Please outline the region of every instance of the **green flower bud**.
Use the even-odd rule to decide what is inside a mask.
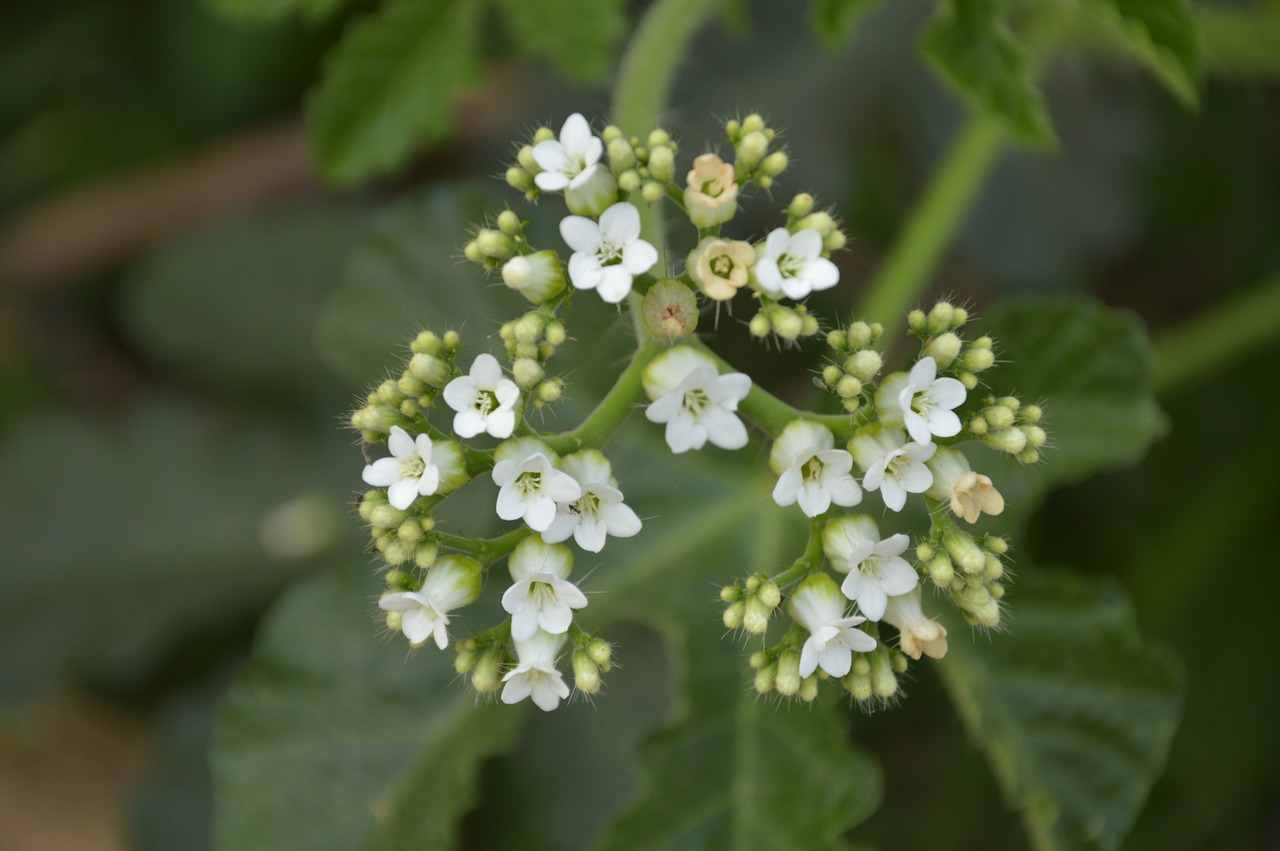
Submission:
[[[416,590],[419,586],[410,574],[402,571],[393,569],[388,572],[385,577],[388,586],[399,591]]]
[[[533,137],[533,142],[535,145],[544,141],[556,140],[556,135],[553,129],[545,126],[537,128]]]
[[[974,574],[981,572],[985,565],[985,555],[970,535],[962,531],[957,530],[944,536],[942,543],[948,554],[951,558],[965,573]]]
[[[1031,448],[1027,448],[1015,455],[1015,457],[1020,463],[1027,464],[1033,464],[1038,462],[1041,454],[1035,449]]]
[[[819,677],[815,675],[803,680],[797,693],[797,697],[806,702],[811,702],[817,697],[818,691]]]
[[[951,366],[961,352],[962,342],[954,332],[948,332],[935,337],[926,345],[923,354],[934,358],[939,368],[944,369]]]
[[[396,632],[400,631],[404,612],[394,611],[389,611],[385,613],[384,621],[386,625],[391,631]]]
[[[613,173],[602,166],[592,167],[587,179],[579,185],[571,185],[564,191],[566,205],[572,213],[583,216],[597,217],[618,200],[618,182]]]
[[[610,643],[602,639],[596,638],[591,641],[587,646],[587,652],[592,660],[594,662],[603,669],[607,671],[611,665],[612,648]]]
[[[432,566],[437,558],[438,550],[438,546],[436,542],[428,540],[420,543],[414,548],[414,562],[417,567],[421,569],[426,569]]]
[[[945,333],[952,328],[955,308],[948,302],[940,301],[934,305],[928,315],[926,326],[929,334],[935,336]]]
[[[827,345],[834,350],[838,352],[846,349],[848,345],[848,338],[846,332],[840,329],[835,329],[827,333]]]
[[[566,341],[567,337],[565,328],[563,324],[555,319],[549,322],[544,330],[544,338],[547,343],[553,347],[558,347]]]
[[[752,113],[742,119],[741,126],[741,132],[745,134],[757,131],[764,131],[766,127],[763,117],[756,113]]]
[[[647,143],[650,149],[671,144],[671,138],[669,134],[665,129],[657,128],[650,132],[647,138]]]
[[[507,184],[518,191],[525,192],[530,192],[534,190],[536,185],[532,176],[529,172],[518,166],[513,166],[507,169],[505,177]]]
[[[619,176],[618,180],[619,188],[624,191],[630,193],[636,192],[640,187],[642,183],[642,178],[636,170],[632,169],[622,172]]]
[[[859,673],[855,671],[851,673],[842,680],[842,684],[858,702],[867,702],[872,697],[872,685],[869,673]]]
[[[938,587],[947,588],[955,578],[954,568],[950,559],[946,552],[939,552],[927,562],[926,567],[930,580]]]
[[[825,251],[830,252],[838,251],[842,249],[846,246],[848,238],[843,232],[837,229],[825,236],[823,240],[823,247]]]
[[[961,366],[967,371],[973,373],[979,373],[991,367],[995,361],[994,353],[988,348],[979,348],[971,347],[966,351],[961,359]]]
[[[1038,449],[1044,446],[1048,436],[1042,427],[1031,425],[1033,426],[1024,426],[1021,430],[1026,437],[1026,442],[1028,447],[1034,449]]]
[[[741,628],[743,624],[746,607],[745,602],[739,601],[727,606],[723,615],[723,623],[725,627],[732,630]]]
[[[766,176],[775,177],[785,171],[789,164],[789,159],[786,153],[781,151],[777,151],[770,154],[763,159],[760,164],[760,169]]]
[[[875,695],[885,699],[892,697],[897,691],[897,681],[888,652],[882,646],[871,654],[871,678],[872,690]]]
[[[909,312],[907,318],[909,329],[913,332],[919,333],[925,329],[926,323],[926,316],[922,310],[916,309]]]
[[[502,651],[497,648],[489,648],[483,652],[472,670],[471,682],[473,687],[480,694],[495,692],[501,684]]]
[[[650,181],[644,184],[641,191],[641,197],[648,203],[655,203],[665,196],[665,191],[662,184]]]
[[[872,349],[862,349],[854,352],[845,362],[844,367],[846,372],[864,382],[869,382],[878,374],[883,364],[882,356],[876,351]]]
[[[961,307],[955,307],[953,311],[951,328],[957,329],[963,326],[967,321],[968,317],[967,310]]]
[[[673,153],[669,147],[657,147],[652,149],[648,162],[649,172],[651,179],[663,183],[669,183],[673,181],[675,176],[675,166]]]
[[[984,443],[994,448],[1012,455],[1016,455],[1026,449],[1027,439],[1023,431],[1016,428],[1007,428],[988,432],[982,439]]]
[[[742,624],[742,628],[749,633],[759,635],[766,632],[772,608],[768,606],[757,596],[751,596],[746,601]]]
[[[512,374],[516,384],[522,389],[530,390],[544,378],[544,371],[542,367],[537,361],[527,358],[517,358],[512,367]]]
[[[449,330],[443,336],[442,341],[446,351],[452,352],[457,350],[460,345],[460,337],[457,331]]]
[[[1019,412],[1019,420],[1022,424],[1032,425],[1039,423],[1042,417],[1042,410],[1039,406],[1033,405],[1028,405],[1021,408]]]
[[[522,224],[517,214],[508,209],[502,211],[497,218],[497,223],[499,230],[510,236],[516,236],[522,229]]]
[[[778,306],[772,309],[770,323],[774,332],[782,339],[789,342],[793,341],[799,337],[803,330],[803,319],[790,308]]]
[[[607,144],[618,138],[624,138],[625,135],[621,129],[615,125],[608,125],[601,131],[601,139]]]
[[[932,559],[937,550],[931,542],[926,541],[919,544],[916,548],[915,553],[917,560],[923,563]]]
[[[451,374],[451,370],[448,364],[436,357],[423,353],[417,353],[411,356],[409,364],[409,371],[412,376],[427,385],[438,389],[444,387],[448,382]]]
[[[983,416],[991,430],[1011,428],[1015,421],[1015,417],[1014,412],[1004,406],[996,406],[986,407],[983,411]]]
[[[460,675],[464,675],[470,672],[476,665],[479,659],[479,655],[474,648],[463,649],[459,643],[459,648],[454,661],[455,672]]]
[[[859,321],[851,324],[846,330],[846,344],[848,349],[852,351],[863,349],[870,345],[873,340],[873,336],[871,332],[871,328],[868,323]]]
[[[809,215],[813,208],[815,201],[812,195],[805,193],[801,193],[796,195],[792,200],[787,211],[789,220],[793,221],[797,221]]]
[[[770,334],[771,326],[769,316],[763,312],[759,312],[750,321],[748,326],[750,334],[758,339],[762,339]]]
[[[756,673],[753,682],[753,686],[758,694],[764,695],[769,693],[773,690],[775,682],[777,669],[775,665],[768,665],[770,666],[760,668]]]
[[[812,314],[806,313],[802,313],[801,319],[802,319],[801,335],[806,337],[816,335],[821,330],[817,319]]]
[[[559,378],[542,382],[538,387],[536,391],[538,400],[544,403],[551,403],[559,400],[563,394],[564,384]]]
[[[637,162],[634,149],[626,139],[617,137],[608,142],[607,150],[611,167],[615,172],[620,174],[625,171],[633,169]]]
[[[505,259],[511,257],[516,252],[516,245],[509,235],[499,230],[486,228],[480,230],[476,236],[475,243],[482,254],[495,259]]]
[[[768,655],[763,651],[755,651],[750,656],[748,661],[751,668],[758,670],[764,667],[768,661]]]
[[[861,406],[861,401],[855,397],[847,398],[841,400],[842,408],[848,413],[854,413],[858,411]]]
[[[646,328],[655,338],[672,340],[685,336],[697,328],[698,308],[695,294],[684,284],[675,278],[664,278],[652,286],[646,293],[642,302],[642,317]]]
[[[777,585],[772,580],[765,580],[760,586],[757,592],[757,597],[763,605],[771,611],[777,607],[781,601],[781,594]]]
[[[407,546],[414,546],[422,539],[423,535],[422,527],[416,520],[411,518],[403,523],[398,527],[397,534],[401,542]]]
[[[764,133],[758,130],[745,133],[737,147],[735,169],[739,175],[748,175],[752,173],[767,154],[769,143],[768,139]]]
[[[988,582],[995,582],[1001,579],[1004,573],[1004,568],[1002,563],[999,558],[989,552],[986,556],[984,568],[981,574],[982,579]]]
[[[575,687],[580,691],[587,695],[595,694],[600,690],[601,680],[599,668],[586,651],[579,650],[572,653],[572,668],[574,673]]]
[[[426,383],[415,377],[410,373],[406,373],[397,382],[397,387],[401,393],[409,397],[419,397],[428,394],[429,389]]]
[[[783,652],[779,659],[774,684],[777,692],[786,696],[793,696],[798,690],[802,681],[799,672],[800,655],[792,650],[788,650]]]
[[[728,120],[725,125],[726,136],[732,141],[736,141],[741,136],[741,123],[737,120]]]
[[[370,517],[370,522],[375,528],[388,529],[397,529],[408,517],[408,513],[395,508],[388,504],[384,504],[373,507]]]
[[[828,365],[823,369],[822,376],[822,380],[827,387],[834,389],[837,384],[844,376],[844,372],[837,365]]]
[[[850,398],[858,396],[862,391],[863,387],[862,382],[852,375],[845,375],[837,382],[836,389],[837,394],[843,398]]]
[[[407,547],[398,540],[387,540],[381,551],[386,562],[397,566],[404,563],[410,559],[411,552]]]
[[[816,230],[824,238],[836,229],[836,223],[829,213],[820,211],[812,213],[795,223],[794,230],[798,231],[808,229]]]
[[[412,352],[438,356],[443,351],[443,344],[439,337],[430,331],[424,330],[419,332],[410,346]]]
[[[477,242],[473,240],[468,242],[464,248],[464,256],[472,262],[480,263],[484,263],[486,259]]]

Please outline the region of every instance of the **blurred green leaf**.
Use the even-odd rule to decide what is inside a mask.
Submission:
[[[349,2],[349,0],[205,0],[209,7],[219,14],[231,19],[247,21],[275,21],[294,16],[310,21],[319,21],[331,16]]]
[[[343,496],[356,479],[335,477],[328,452],[346,442],[337,434],[327,443],[269,421],[217,423],[198,410],[169,403],[145,403],[134,408],[126,419],[96,426],[75,418],[45,415],[12,433],[0,453],[0,534],[7,546],[0,572],[5,592],[0,598],[0,701],[19,699],[73,677],[91,676],[115,686],[135,686],[158,665],[188,649],[200,634],[224,629],[258,610],[278,588],[312,566],[342,539]],[[298,521],[288,542],[272,534],[289,515]],[[298,511],[277,513],[291,503]]]
[[[1197,81],[1199,70],[1199,41],[1188,0],[1088,0],[1080,6],[1081,11],[1092,14],[1103,33],[1133,56],[1143,62],[1183,101],[1193,105],[1197,100]]]
[[[938,667],[975,743],[985,750],[1010,805],[1020,810],[1034,847],[1041,849],[1118,849],[1163,766],[1181,711],[1184,676],[1175,658],[1163,648],[1146,642],[1138,633],[1128,600],[1116,585],[1023,565],[1020,579],[1008,596],[1014,611],[1008,633],[975,644],[954,627],[949,653]]]
[[[947,0],[922,37],[922,49],[947,82],[984,113],[1000,120],[1012,137],[1024,143],[1042,144],[1054,142],[1055,138],[1043,99],[1035,83],[1035,69],[1025,46],[1006,25],[994,0]]]
[[[503,199],[497,192],[476,186],[437,187],[389,206],[368,228],[346,266],[346,284],[325,303],[315,334],[322,360],[351,387],[364,387],[403,363],[408,342],[423,327],[439,332],[452,328],[461,331],[466,351],[464,361],[487,348],[500,354],[499,342],[485,343],[483,337],[495,336],[500,318],[515,318],[532,308],[526,300],[460,257],[469,226],[504,208]],[[547,370],[568,369],[566,399],[584,409],[605,393],[626,363],[633,338],[627,315],[588,292],[575,296],[569,309],[558,312],[570,325],[574,337],[561,347]],[[551,204],[520,211],[532,220],[526,234],[537,247],[560,247],[560,239]],[[559,414],[550,411],[538,427],[550,426]]]
[[[684,708],[675,725],[648,740],[640,750],[646,789],[604,836],[600,849],[822,849],[843,847],[837,837],[869,816],[880,802],[881,780],[878,765],[848,742],[848,708],[838,699],[802,707],[767,703],[751,689],[744,653],[730,646],[719,618],[720,606],[708,591],[747,571],[777,568],[795,556],[796,543],[776,506],[761,502],[760,486],[748,479],[733,486],[734,476],[724,476],[718,488],[731,487],[721,495],[669,492],[663,503],[664,525],[648,524],[649,543],[616,565],[620,581],[601,602],[632,617],[661,625],[682,661]]]
[[[878,0],[813,0],[810,10],[810,23],[819,36],[828,44],[834,46],[851,39],[861,16],[878,4]]]
[[[322,303],[342,282],[342,269],[367,214],[360,204],[330,204],[321,206],[295,206],[250,214],[162,246],[133,271],[123,284],[122,303],[124,323],[146,352],[169,366],[224,388],[252,391],[267,396],[334,402],[336,383],[319,365],[312,336]]]
[[[1280,75],[1280,8],[1273,5],[1245,8],[1198,4],[1194,10],[1195,25],[1202,45],[1204,71],[1208,74],[1218,74],[1246,79],[1261,77],[1274,77]]]
[[[1079,292],[1051,296],[1009,298],[999,303],[975,325],[994,338],[1001,363],[981,376],[992,396],[1017,395],[1026,403],[1042,404],[1049,443],[1039,464],[1026,466],[996,452],[979,463],[1006,496],[1010,515],[1001,522],[1015,525],[1032,511],[1040,498],[1049,488],[1136,463],[1167,427],[1153,391],[1153,359],[1145,331],[1136,316],[1109,309]]]
[[[504,23],[511,34],[516,48],[525,54],[549,59],[560,72],[586,80],[598,80],[611,71],[618,42],[626,24],[623,0],[541,0],[535,3],[524,0],[502,0],[499,4]]]
[[[456,822],[472,804],[479,761],[509,745],[522,717],[521,709],[476,700],[474,693],[456,680],[451,654],[429,649],[407,656],[403,642],[377,639],[372,601],[384,586],[373,570],[362,564],[321,577],[296,589],[270,616],[260,632],[251,661],[239,674],[221,709],[215,733],[212,768],[219,809],[215,817],[215,846],[242,851],[257,849],[455,849]]]
[[[384,7],[355,23],[324,60],[322,79],[308,99],[306,111],[311,138],[324,174],[334,181],[349,183],[376,176],[403,164],[421,140],[443,136],[450,129],[452,93],[474,80],[477,73],[477,42],[481,4],[476,0],[391,0]]]

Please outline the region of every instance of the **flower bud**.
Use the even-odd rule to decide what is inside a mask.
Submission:
[[[788,219],[793,222],[802,219],[810,214],[813,208],[815,201],[812,195],[805,193],[795,195],[788,208]]]
[[[384,543],[381,550],[384,559],[388,564],[395,565],[399,565],[404,563],[409,560],[411,554],[409,549],[397,539],[384,539]]]
[[[770,333],[771,327],[769,316],[763,312],[759,312],[750,321],[748,327],[750,334],[758,339],[762,339]]]
[[[525,192],[529,192],[535,190],[535,184],[532,176],[524,169],[518,166],[513,166],[508,168],[505,175],[507,184],[518,191]]]
[[[460,345],[460,336],[456,330],[449,330],[442,336],[442,341],[446,351],[456,351]]]
[[[926,326],[929,334],[935,336],[945,333],[952,328],[955,308],[948,302],[940,301],[934,305],[928,315]]]
[[[1029,465],[1037,463],[1040,458],[1040,454],[1037,449],[1027,448],[1015,455],[1015,457],[1020,463]]]
[[[758,670],[764,667],[768,661],[768,655],[763,651],[755,651],[750,656],[748,661],[750,668]]]
[[[441,359],[425,353],[417,353],[411,356],[409,364],[409,371],[412,376],[427,385],[438,389],[443,388],[449,380],[451,372],[450,367]]]
[[[502,651],[498,648],[489,648],[483,652],[472,670],[471,681],[473,688],[479,693],[489,693],[497,690],[501,684],[501,673]]]
[[[781,601],[781,594],[777,585],[771,580],[766,580],[760,586],[757,592],[757,596],[761,603],[771,611],[777,607]]]
[[[497,218],[497,224],[500,231],[510,236],[514,236],[520,232],[522,228],[521,222],[517,214],[508,209],[502,211]]]
[[[652,204],[657,202],[664,197],[665,191],[662,184],[653,181],[649,181],[644,184],[641,191],[641,197],[647,202]]]
[[[474,648],[463,648],[460,641],[458,645],[458,651],[454,661],[455,672],[460,675],[464,675],[470,672],[475,666],[479,659],[479,655]]]
[[[772,612],[772,608],[768,606],[757,596],[753,596],[746,599],[742,628],[749,633],[759,635],[767,631],[769,618]]]
[[[565,286],[563,268],[558,256],[554,251],[547,250],[526,256],[516,256],[507,261],[502,268],[502,279],[507,286],[519,292],[534,304],[540,304],[560,294]]]
[[[789,159],[786,153],[779,151],[770,154],[763,159],[760,164],[760,169],[766,176],[775,177],[783,172],[789,164]]]
[[[868,701],[872,695],[872,685],[869,673],[860,673],[855,670],[842,680],[842,685],[848,690],[855,700],[862,702]]]
[[[757,131],[764,131],[766,127],[764,120],[758,113],[752,113],[742,119],[741,126],[741,133],[746,134]]]
[[[991,431],[982,438],[984,443],[994,448],[1015,456],[1026,448],[1027,440],[1026,435],[1020,430],[1016,428],[1007,428],[994,431]]]
[[[771,311],[770,322],[773,331],[782,339],[789,342],[796,340],[803,332],[803,320],[795,311],[788,307],[777,306]]]
[[[618,201],[618,182],[612,172],[597,162],[590,167],[584,179],[576,185],[572,182],[565,190],[565,200],[569,211],[580,216],[597,217]],[[575,182],[584,176],[579,175]]]
[[[648,165],[650,178],[661,183],[669,183],[674,180],[675,170],[674,155],[669,147],[653,147],[649,156]]]
[[[1010,427],[1014,424],[1015,418],[1014,412],[1005,407],[997,405],[988,407],[983,410],[983,416],[991,430],[1001,429],[1005,429]]]
[[[944,536],[942,543],[948,554],[951,558],[965,573],[974,574],[981,572],[985,565],[985,555],[970,535],[962,531],[957,530]]]
[[[436,542],[432,541],[423,541],[416,546],[414,550],[414,562],[417,567],[421,569],[426,569],[432,566],[437,558],[438,550],[438,546]]]
[[[400,525],[397,530],[397,536],[401,542],[407,546],[413,546],[423,539],[423,530],[421,524],[415,519],[411,518]]]
[[[401,630],[403,616],[404,612],[394,611],[389,611],[385,613],[384,622],[390,631],[397,632]]]
[[[516,250],[515,243],[509,235],[499,230],[487,228],[481,230],[476,234],[475,243],[478,249],[484,256],[496,259],[504,259],[512,256]]]
[[[408,517],[407,512],[395,508],[388,504],[382,504],[373,508],[370,517],[370,522],[375,528],[388,529],[398,528]]]
[[[535,145],[541,142],[555,140],[556,135],[553,129],[549,127],[544,126],[537,129],[533,137],[533,141]]]
[[[677,279],[665,278],[650,287],[643,298],[641,314],[646,328],[655,338],[673,340],[693,332],[697,325],[698,313],[697,301],[692,291]]]
[[[843,398],[852,398],[861,394],[863,387],[862,382],[852,375],[845,375],[837,382],[836,389],[837,394]]]
[[[697,157],[686,177],[687,185],[683,197],[686,210],[692,222],[699,228],[710,228],[730,220],[735,215],[738,190],[734,166],[724,162],[716,155],[708,153]]]
[[[544,371],[541,365],[535,360],[528,358],[517,358],[513,364],[512,369],[512,374],[516,383],[521,389],[530,390],[544,378]]]
[[[756,673],[753,682],[753,686],[758,694],[764,695],[772,691],[774,687],[777,669],[775,665],[767,665],[769,666],[759,668]]]
[[[926,317],[923,311],[918,309],[914,309],[908,313],[907,319],[909,329],[913,332],[920,332],[925,330],[926,322]]]
[[[806,702],[811,702],[817,697],[818,691],[819,677],[815,674],[803,680],[797,693],[797,697]]]
[[[567,337],[564,325],[560,322],[556,320],[552,320],[546,326],[544,330],[544,340],[554,348],[560,346],[566,341]]]
[[[1026,437],[1026,443],[1029,448],[1038,449],[1044,446],[1048,436],[1042,427],[1034,426],[1024,426],[1021,430]]]
[[[882,356],[876,351],[872,349],[862,349],[855,352],[845,361],[844,368],[846,372],[864,382],[869,382],[878,374],[883,364]]]
[[[931,339],[925,348],[923,354],[934,358],[939,369],[946,369],[954,362],[959,355],[962,348],[962,341],[954,332],[947,332]]]
[[[533,146],[527,145],[518,150],[517,159],[519,164],[525,171],[531,175],[536,175],[543,170],[539,167],[533,154]]]
[[[413,353],[421,353],[436,356],[440,355],[443,350],[443,344],[439,337],[430,331],[422,330],[411,343],[410,348]]]
[[[536,390],[538,400],[544,403],[549,403],[557,401],[561,398],[564,388],[564,384],[562,380],[558,379],[552,379],[541,383]]]
[[[615,125],[609,124],[601,132],[601,139],[607,144],[618,138],[625,138],[625,135],[621,129]]]
[[[871,653],[871,680],[872,690],[875,695],[886,699],[892,697],[898,691],[897,679],[892,667],[888,652],[881,646]]]
[[[611,667],[612,648],[610,643],[602,639],[597,638],[589,642],[586,649],[592,661],[606,671]]]
[[[985,559],[984,569],[981,574],[982,579],[988,582],[995,582],[1001,579],[1004,573],[1004,568],[1002,563],[999,558],[989,552]]]
[[[795,695],[800,686],[801,680],[799,672],[800,656],[790,649],[782,653],[778,661],[774,685],[777,692],[786,696]]]
[[[841,368],[833,364],[824,367],[821,375],[822,381],[827,389],[836,389],[837,384],[845,375]]]
[[[995,361],[994,354],[990,348],[979,348],[971,347],[966,351],[961,359],[961,366],[967,371],[973,373],[979,373],[991,367]]]
[[[637,162],[634,150],[627,139],[620,137],[616,137],[608,142],[607,150],[611,167],[618,174],[633,168]]]
[[[577,649],[572,655],[572,666],[576,688],[585,694],[595,694],[600,690],[601,681],[599,668],[586,651]]]
[[[796,222],[794,226],[794,232],[809,229],[816,230],[824,238],[836,229],[835,221],[829,213],[819,211],[811,214]]]
[[[733,603],[726,608],[723,615],[723,623],[726,628],[731,629],[737,629],[743,626],[746,604],[742,601],[738,601]]]
[[[744,174],[751,174],[766,155],[768,151],[769,141],[767,137],[762,131],[756,130],[744,134],[737,148],[735,166],[738,171]]]

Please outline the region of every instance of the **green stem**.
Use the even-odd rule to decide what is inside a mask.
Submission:
[[[801,418],[824,425],[831,430],[838,441],[849,440],[856,427],[868,421],[871,414],[870,408],[865,408],[856,414],[818,414],[791,406],[759,387],[753,382],[750,392],[739,404],[738,409],[771,437],[777,437],[789,422]],[[721,373],[740,371],[699,340],[691,338],[686,342],[712,358]]]
[[[782,572],[772,578],[775,584],[781,589],[794,582],[805,577],[821,564],[823,556],[822,537],[822,532],[825,526],[825,520],[821,518],[813,518],[810,522],[809,538],[804,554]]]
[[[863,305],[862,316],[869,321],[881,321],[885,328],[883,342],[888,342],[901,328],[903,315],[922,294],[997,158],[1004,132],[995,120],[974,114],[962,129],[931,181],[930,185],[880,268]]]
[[[632,38],[619,68],[613,99],[613,120],[625,133],[643,138],[656,125],[682,53],[704,18],[720,0],[655,0],[645,14]],[[659,253],[658,270],[667,269],[661,202],[650,204],[637,197],[632,199],[640,212],[642,237],[656,247]],[[634,292],[628,301],[638,346],[644,346],[651,337],[643,325],[640,297]]]
[[[1280,275],[1204,315],[1194,319],[1163,335],[1156,341],[1156,390],[1162,393],[1170,392],[1213,372],[1234,359],[1280,335]]]
[[[643,391],[642,376],[644,369],[663,348],[657,343],[650,342],[636,350],[629,365],[619,376],[614,385],[590,415],[574,430],[558,435],[543,436],[542,440],[556,452],[563,454],[585,448],[598,448],[603,446],[629,413],[633,404]]]

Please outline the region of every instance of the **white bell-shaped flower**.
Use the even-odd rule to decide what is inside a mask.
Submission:
[[[571,536],[587,552],[601,552],[608,536],[632,537],[641,530],[642,524],[635,512],[623,502],[623,496],[611,474],[611,464],[599,450],[584,450],[564,457],[561,462],[562,471],[573,478],[581,487],[581,495],[576,501],[558,504],[556,517],[542,535],[544,541],[556,543],[566,540]]]
[[[631,291],[634,277],[648,271],[659,260],[655,246],[640,238],[641,225],[638,209],[627,201],[612,205],[601,214],[599,222],[580,216],[568,216],[560,222],[562,238],[573,251],[568,264],[570,279],[575,289],[596,289],[605,302],[620,303]]]
[[[574,113],[566,119],[557,138],[541,141],[533,147],[533,157],[541,171],[534,178],[536,185],[544,191],[561,191],[589,180],[593,170],[603,154],[604,146],[602,140],[593,134],[589,124],[582,114]]]
[[[542,532],[548,529],[556,516],[558,503],[569,503],[581,498],[581,488],[572,477],[553,467],[554,454],[535,440],[521,440],[503,444],[495,455],[497,460],[491,472],[492,480],[500,487],[495,509],[502,520],[523,520],[534,531]]]
[[[863,488],[868,491],[879,491],[886,506],[894,511],[901,511],[905,504],[907,493],[925,493],[933,483],[933,476],[926,463],[938,449],[935,444],[908,443],[906,433],[895,429],[887,429],[877,424],[859,429],[850,443],[850,450],[854,459],[865,472],[862,483]]]
[[[884,615],[888,599],[909,592],[918,585],[918,576],[915,570],[901,555],[909,546],[909,537],[903,533],[881,540],[874,520],[866,515],[851,515],[830,520],[824,529],[822,538],[824,553],[835,571],[847,574],[841,586],[843,595],[856,602],[861,612],[872,621],[879,621]]]
[[[656,357],[644,370],[643,381],[646,392],[652,402],[645,410],[646,417],[652,422],[666,424],[665,438],[671,450],[677,454],[702,448],[707,441],[724,449],[735,450],[747,445],[748,437],[746,427],[735,413],[739,403],[751,390],[751,379],[743,373],[719,374],[713,360],[689,347],[677,346]]]
[[[362,474],[363,481],[372,486],[388,488],[388,502],[396,509],[405,510],[420,496],[435,494],[440,482],[440,469],[432,463],[433,445],[429,435],[421,434],[414,438],[398,426],[391,426],[387,444],[392,457],[380,459],[366,466]]]
[[[874,649],[877,643],[875,639],[854,627],[866,621],[866,617],[846,616],[847,602],[831,578],[825,572],[811,576],[802,581],[791,596],[788,609],[793,618],[811,634],[801,649],[799,673],[802,678],[812,675],[819,667],[832,677],[843,677],[851,670],[853,652],[868,652]]]
[[[466,439],[486,432],[495,438],[509,438],[515,426],[514,407],[519,398],[519,389],[513,381],[504,377],[497,359],[485,352],[475,358],[468,375],[455,378],[444,388],[443,394],[446,402],[456,413],[453,424],[453,432]]]
[[[921,589],[917,587],[908,593],[890,598],[883,619],[898,629],[900,636],[900,648],[908,657],[918,660],[923,654],[935,659],[942,659],[947,651],[947,630],[940,623],[924,615],[921,603]]]
[[[514,704],[528,697],[541,709],[548,712],[557,708],[561,700],[569,696],[570,690],[556,666],[557,657],[566,640],[566,635],[552,635],[538,630],[527,640],[514,642],[518,664],[504,675],[501,699],[505,704]]]
[[[473,602],[479,595],[482,585],[482,569],[479,563],[463,556],[449,555],[440,558],[430,567],[420,590],[386,594],[379,601],[380,608],[389,612],[402,612],[400,628],[412,646],[419,647],[429,638],[433,638],[438,648],[442,650],[448,647],[447,627],[449,623],[449,612]]]
[[[853,458],[846,450],[833,448],[834,438],[830,430],[817,423],[798,419],[789,423],[775,441],[770,454],[770,465],[780,476],[771,496],[780,507],[798,503],[807,516],[816,517],[827,511],[833,503],[845,507],[857,505],[862,500],[862,491],[852,474]]]
[[[975,523],[982,513],[997,515],[1003,512],[1005,503],[1003,497],[987,476],[973,472],[967,458],[960,450],[941,446],[927,464],[933,475],[933,484],[926,492],[930,497],[947,502],[952,513],[970,523]]]
[[[893,428],[905,427],[914,442],[926,444],[932,442],[933,437],[952,437],[960,433],[962,423],[953,410],[964,403],[967,393],[963,384],[953,377],[937,378],[937,363],[933,357],[924,357],[917,362],[909,373],[896,373],[887,377],[876,391],[876,403],[882,425]]]
[[[830,260],[822,257],[823,237],[816,229],[804,229],[792,235],[786,228],[777,228],[769,234],[764,244],[759,250],[759,256],[753,270],[757,283],[766,294],[775,298],[785,296],[792,299],[802,299],[814,292],[831,288],[839,282],[839,270]]]
[[[520,541],[510,556],[508,564],[513,583],[502,596],[502,606],[512,617],[512,637],[516,642],[529,640],[539,629],[554,636],[566,632],[572,621],[574,609],[584,608],[589,602],[577,586],[567,580],[572,568],[573,554],[563,545],[545,543],[535,535]]]

